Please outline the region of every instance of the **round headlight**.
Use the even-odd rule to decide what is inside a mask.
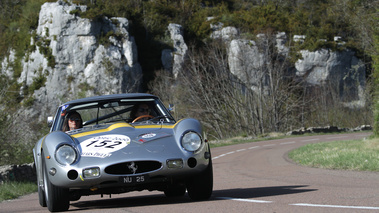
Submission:
[[[61,146],[56,150],[55,157],[58,163],[62,164],[63,165],[69,165],[75,162],[76,158],[77,158],[77,154],[73,147],[68,145],[65,145]]]
[[[194,151],[198,150],[201,146],[202,141],[200,136],[197,133],[193,132],[188,132],[184,134],[182,138],[181,143],[184,149],[188,151]]]

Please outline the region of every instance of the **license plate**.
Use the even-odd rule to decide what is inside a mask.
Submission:
[[[128,184],[143,183],[147,181],[148,181],[149,177],[148,175],[137,175],[135,176],[124,176],[119,178],[119,182],[124,184]]]

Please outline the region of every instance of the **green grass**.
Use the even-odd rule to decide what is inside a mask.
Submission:
[[[211,148],[226,146],[238,144],[248,143],[269,140],[279,139],[287,137],[298,137],[296,136],[286,136],[285,134],[281,133],[271,133],[263,135],[255,138],[241,136],[224,140],[214,141],[209,141]],[[306,135],[301,135],[304,136]]]
[[[373,139],[344,141],[330,142],[306,145],[289,153],[289,157],[295,162],[301,165],[312,167],[329,169],[361,171],[379,171],[379,141],[378,137]]]
[[[28,182],[16,182],[10,181],[12,182],[5,182],[2,184],[0,184],[0,202],[7,200],[14,199],[20,197],[20,196],[35,192],[37,191],[37,187],[36,183]]]

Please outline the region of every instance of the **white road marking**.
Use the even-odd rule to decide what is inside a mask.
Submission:
[[[379,210],[379,207],[361,206],[352,206],[334,205],[323,205],[319,204],[301,203],[297,203],[293,204],[287,204],[290,205],[294,206],[311,207],[332,208],[336,208],[353,209],[358,209],[375,210]],[[227,197],[217,197],[215,198],[220,199],[227,200],[244,202],[257,203],[275,203],[272,201],[259,200],[251,199],[246,199]]]
[[[240,149],[235,152],[237,152],[246,151],[246,149]]]
[[[315,139],[302,140],[301,142],[307,142],[312,141],[316,141],[321,140],[317,138]]]
[[[336,136],[334,137],[329,137],[326,139],[337,139],[342,138],[346,138],[349,136]]]
[[[259,146],[254,146],[252,147],[247,148],[249,149],[253,149],[261,147]]]
[[[300,206],[313,207],[317,207],[334,208],[338,208],[355,209],[364,209],[375,210],[379,210],[379,207],[375,207],[361,206],[350,206],[334,205],[328,205],[312,204],[303,203],[300,203],[296,204],[290,204],[288,205]]]
[[[216,198],[227,200],[240,201],[245,202],[260,203],[272,203],[272,201],[257,200],[251,199],[242,199],[238,198],[226,197],[218,197]]]
[[[286,142],[280,143],[280,145],[284,145],[297,143],[294,141],[290,141],[292,142]]]

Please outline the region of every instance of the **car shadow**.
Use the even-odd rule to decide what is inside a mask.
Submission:
[[[71,211],[97,209],[118,208],[125,207],[153,206],[158,205],[177,204],[184,203],[188,203],[195,202],[190,199],[187,194],[181,197],[173,197],[169,198],[165,196],[162,191],[162,194],[147,195],[139,196],[128,197],[116,198],[105,198],[87,201],[82,201],[72,202],[71,205],[79,209],[72,209],[68,211]],[[224,197],[233,198],[238,198],[247,199],[260,198],[272,196],[276,196],[303,193],[312,191],[316,191],[318,189],[306,189],[307,185],[292,185],[290,186],[277,186],[269,187],[247,188],[226,189],[220,190],[214,190],[212,196],[208,201],[217,201]]]
[[[289,186],[275,186],[271,187],[245,188],[232,189],[218,190],[213,192],[212,197],[226,197],[241,198],[248,199],[275,196],[293,194],[308,192],[312,191],[316,191],[316,189],[306,189],[304,188],[309,186],[307,185],[293,185]]]

